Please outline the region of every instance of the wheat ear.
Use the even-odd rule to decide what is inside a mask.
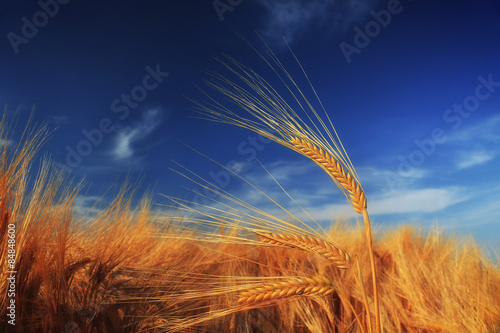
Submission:
[[[367,209],[367,202],[365,194],[361,187],[357,184],[355,179],[351,175],[350,173],[346,172],[341,163],[335,158],[314,144],[306,140],[293,137],[289,142],[292,146],[293,149],[310,158],[323,168],[333,179],[337,183],[349,193],[349,200],[352,206],[357,213],[362,214],[362,211]]]
[[[325,240],[323,240],[307,235],[289,235],[270,233],[258,233],[259,239],[268,244],[300,249],[318,254],[333,262],[338,268],[347,269],[351,267],[351,259],[348,253],[332,243]]]
[[[312,278],[292,278],[286,281],[264,285],[263,286],[240,292],[240,296],[238,300],[239,303],[255,303],[255,302],[271,300],[286,298],[294,296],[325,296],[335,292],[334,283],[325,277],[314,277]]]

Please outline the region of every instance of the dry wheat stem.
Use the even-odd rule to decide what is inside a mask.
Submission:
[[[286,281],[264,285],[263,286],[240,292],[240,296],[238,300],[239,303],[251,303],[286,298],[294,296],[325,296],[335,292],[334,283],[325,277],[314,277],[312,278],[293,278]]]
[[[355,179],[351,175],[351,174],[345,171],[340,162],[328,153],[314,144],[306,140],[293,137],[289,142],[292,146],[293,149],[308,157],[314,161],[329,173],[333,180],[349,193],[349,200],[352,206],[357,213],[362,214],[362,211],[367,208],[367,202],[365,194],[361,187],[357,184]]]
[[[365,208],[362,213],[363,213],[363,217],[368,245],[369,250],[370,260],[372,275],[372,281],[374,298],[375,308],[376,330],[377,333],[380,333],[380,313],[378,292],[377,271],[376,273],[373,247],[372,243],[371,226],[368,214]]]
[[[268,244],[301,249],[318,254],[326,258],[335,264],[338,268],[347,269],[351,267],[351,259],[348,253],[332,243],[325,240],[323,240],[307,235],[290,235],[270,233],[259,233],[258,235],[260,240]]]

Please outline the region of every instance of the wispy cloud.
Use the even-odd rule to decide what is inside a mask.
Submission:
[[[457,171],[468,168],[484,164],[493,160],[496,156],[500,155],[500,130],[500,115],[494,115],[477,123],[460,129],[450,135],[449,143],[451,144],[450,151],[455,155],[453,160]]]
[[[303,175],[311,171],[311,169],[317,167],[310,161],[290,162],[288,161],[280,161],[272,163],[267,169],[277,181],[284,181],[289,180],[295,176]]]
[[[453,205],[468,200],[465,189],[456,187],[449,187],[447,188],[430,188],[414,190],[395,191],[385,194],[379,195],[375,195],[369,198],[368,207],[370,215],[412,214],[433,213],[443,211]],[[328,221],[340,217],[355,218],[359,216],[345,200],[339,200],[338,203],[323,204],[315,205],[305,205],[302,207],[318,220]]]
[[[444,188],[429,188],[410,190],[394,191],[383,194],[376,194],[369,197],[368,209],[371,216],[380,218],[384,221],[392,216],[399,218],[404,215],[406,221],[421,218],[435,217],[440,216],[441,225],[455,224],[459,221],[447,220],[445,218],[454,205],[467,202],[470,198],[465,187],[446,187]],[[284,195],[279,193],[273,189],[260,187],[261,190],[275,200],[275,204],[261,194],[255,191],[240,189],[237,196],[241,200],[255,205],[263,211],[272,215],[286,220],[292,217],[279,206],[283,207],[296,218],[305,222],[311,221],[310,217],[322,224],[341,218],[360,218],[360,215],[355,212],[346,199],[341,196],[330,194],[319,200],[315,194],[299,191],[292,194],[295,203]],[[324,183],[325,188],[332,189],[336,185]],[[465,212],[471,212],[466,205],[461,205]],[[433,222],[428,219],[421,222]]]
[[[413,169],[410,173],[405,174],[404,177],[400,177],[397,173],[389,169],[385,169],[372,167],[361,167],[356,169],[364,187],[368,185],[373,186],[379,188],[384,188],[388,186],[391,182],[397,182],[398,187],[404,186],[406,187],[412,185],[416,183],[424,178],[429,176],[429,171],[422,168],[418,168]]]
[[[447,208],[452,205],[465,201],[468,197],[465,193],[465,188],[457,187],[446,187],[442,188],[429,188],[410,190],[406,190],[392,191],[374,198],[370,201],[370,212],[374,214],[398,214],[405,213],[428,212],[436,212]]]
[[[129,126],[119,129],[116,134],[115,141],[115,146],[112,151],[113,156],[117,159],[123,159],[132,157],[134,154],[133,144],[147,137],[158,125],[160,121],[160,109],[156,108],[154,109],[150,109],[144,112],[141,121]]]
[[[85,215],[89,217],[102,212],[102,209],[98,207],[98,203],[99,203],[104,199],[97,196],[87,196],[80,194],[76,196],[73,206],[78,219]]]
[[[267,13],[266,19],[262,30],[265,37],[278,40],[284,35],[288,42],[292,42],[298,36],[305,33],[312,27],[322,27],[334,32],[341,32],[345,30],[354,23],[363,19],[379,0],[370,0],[366,1],[356,0],[321,0],[317,1],[295,0],[279,0],[275,1],[259,0],[259,3],[266,9]]]
[[[64,115],[62,116],[49,116],[49,120],[56,125],[59,126],[65,125],[71,123],[68,116],[64,116]]]
[[[461,153],[459,157],[456,161],[456,165],[459,170],[479,165],[483,164],[494,159],[495,154],[489,152],[483,151],[474,151],[466,153]]]
[[[491,116],[482,121],[468,127],[459,129],[454,133],[450,136],[449,141],[453,143],[459,143],[470,142],[474,140],[479,140],[500,143],[500,115],[496,114],[498,115]]]

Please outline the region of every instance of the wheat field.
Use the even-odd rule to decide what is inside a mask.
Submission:
[[[208,119],[236,125],[260,134],[310,159],[329,175],[364,222],[355,224],[339,220],[327,230],[297,220],[291,221],[268,213],[241,200],[213,184],[207,186],[187,170],[178,173],[226,199],[213,206],[196,204],[179,198],[166,197],[168,204],[156,206],[148,192],[137,205],[132,205],[135,187],[126,182],[114,201],[93,215],[75,210],[75,201],[84,185],[53,169],[49,159],[45,157],[40,167],[32,164],[50,135],[45,124],[34,126],[29,124],[17,145],[2,144],[0,171],[1,330],[17,332],[486,332],[500,332],[500,266],[486,256],[472,239],[452,237],[434,229],[427,232],[412,226],[372,229],[368,213],[369,205],[359,178],[327,114],[321,115],[314,109],[285,70],[281,73],[294,98],[302,101],[304,114],[299,114],[261,77],[232,58],[218,60],[241,80],[236,83],[212,71],[206,84],[252,117],[248,119],[210,98],[209,103],[194,101],[195,109]],[[2,143],[12,136],[5,115],[0,126]],[[278,72],[282,67],[271,52],[270,66]]]

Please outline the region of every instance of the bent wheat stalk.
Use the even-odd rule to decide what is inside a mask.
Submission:
[[[271,233],[259,233],[258,235],[260,240],[268,244],[281,246],[300,249],[321,255],[335,264],[338,268],[347,269],[351,267],[351,259],[348,253],[332,243],[325,240],[321,240],[308,235],[287,235]]]
[[[217,60],[239,79],[239,84],[216,72],[207,72],[212,79],[204,82],[211,88],[225,96],[227,101],[247,112],[252,118],[246,118],[232,111],[225,102],[219,102],[204,92],[210,100],[202,102],[193,101],[196,106],[195,110],[205,116],[208,120],[231,124],[248,129],[310,158],[329,174],[357,213],[362,214],[365,226],[368,249],[370,256],[372,275],[373,295],[375,306],[376,332],[380,333],[380,315],[376,272],[374,258],[370,223],[367,211],[367,202],[365,194],[356,172],[325,109],[321,103],[304,70],[293,53],[292,53],[306,78],[324,113],[321,117],[272,51],[267,45],[267,57],[255,50],[260,57],[264,60],[292,98],[288,101],[282,98],[275,88],[250,68],[227,56],[223,59]],[[296,110],[301,111],[306,123]],[[290,102],[295,102],[296,106],[292,107]]]
[[[325,277],[315,277],[311,278],[292,278],[287,281],[263,285],[252,289],[240,292],[238,302],[241,304],[245,304],[280,299],[296,296],[326,296],[334,292],[335,290],[333,282]]]

